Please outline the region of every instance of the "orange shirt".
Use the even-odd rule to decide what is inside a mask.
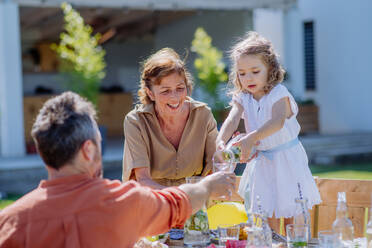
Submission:
[[[187,195],[176,187],[168,188],[160,191],[141,186],[133,180],[123,184],[117,180],[93,179],[83,174],[43,181],[40,183],[39,187],[0,212],[0,247],[22,247],[29,248],[52,247],[64,247],[68,248],[81,247],[133,247],[134,243],[141,237],[167,232],[173,226],[182,225],[191,214],[191,207]]]

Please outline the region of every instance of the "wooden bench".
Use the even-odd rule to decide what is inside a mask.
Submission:
[[[326,179],[314,177],[315,181],[317,185],[322,199],[322,203],[313,207],[314,208],[310,211],[311,217],[311,231],[313,237],[317,237],[318,231],[332,229],[332,224],[336,218],[337,196],[337,192],[346,192],[346,197],[348,209],[348,215],[352,222],[354,227],[354,237],[361,237],[365,236],[365,230],[368,220],[368,210],[371,206],[372,180],[357,180],[335,179]],[[243,202],[243,199],[235,191],[232,196],[231,201]],[[240,181],[240,177],[237,177],[236,186],[237,191]]]
[[[354,237],[363,237],[365,233],[365,228],[368,221],[368,210],[371,206],[372,180],[357,180],[335,179],[326,179],[316,178],[316,182],[321,195],[322,203],[318,205],[313,209],[312,217],[312,228],[313,234],[317,234],[321,230],[327,230],[332,229],[332,225],[336,217],[337,197],[337,192],[346,192],[346,197],[348,209],[348,215],[352,222],[354,227]]]

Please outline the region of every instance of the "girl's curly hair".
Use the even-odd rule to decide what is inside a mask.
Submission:
[[[188,95],[191,95],[193,87],[193,80],[191,74],[187,70],[184,64],[184,61],[181,60],[179,55],[171,48],[163,48],[152,55],[142,63],[140,87],[138,91],[138,95],[139,99],[142,104],[149,104],[153,102],[149,97],[146,92],[146,87],[150,89],[152,85],[159,85],[162,79],[163,78],[175,72],[184,77]]]
[[[229,79],[229,83],[233,88],[230,94],[236,94],[244,90],[243,89],[238,77],[237,68],[237,62],[239,58],[243,55],[256,55],[260,57],[263,63],[267,66],[268,72],[268,80],[267,85],[263,88],[266,94],[279,83],[283,81],[285,71],[282,67],[279,62],[279,56],[275,52],[272,43],[260,35],[256,32],[251,31],[246,34],[243,39],[240,39],[232,48],[230,52],[230,58],[232,62],[232,68],[230,72]]]

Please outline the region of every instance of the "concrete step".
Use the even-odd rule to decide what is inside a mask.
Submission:
[[[305,136],[299,137],[308,155],[310,163],[319,164],[327,164],[342,163],[359,162],[372,161],[372,133],[357,133],[353,134],[333,135],[317,135]]]

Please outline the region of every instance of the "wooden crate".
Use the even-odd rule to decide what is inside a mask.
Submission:
[[[132,109],[133,105],[132,95],[129,93],[112,93],[110,94],[100,94],[98,102],[98,121],[99,125],[104,125],[107,129],[107,137],[123,137],[123,123],[125,115]],[[24,104],[24,126],[26,142],[31,142],[32,140],[30,133],[31,133],[32,126],[39,111],[45,101],[52,97],[51,95],[45,95],[41,96],[28,96],[24,97],[23,106]]]
[[[101,94],[99,99],[98,106],[98,121],[99,125],[107,126],[107,137],[123,137],[123,123],[125,115],[133,109],[133,103],[132,94],[128,93],[112,93],[108,94]]]
[[[310,104],[306,105],[299,105],[299,111],[297,117],[297,119],[301,127],[301,129],[300,133],[302,134],[311,133],[315,133],[319,132],[319,118],[318,120],[319,111],[318,106],[317,106],[313,104]]]
[[[43,72],[56,72],[58,68],[59,62],[58,56],[56,52],[51,49],[51,43],[47,42],[44,42],[37,44],[37,50],[40,56],[40,70]]]

